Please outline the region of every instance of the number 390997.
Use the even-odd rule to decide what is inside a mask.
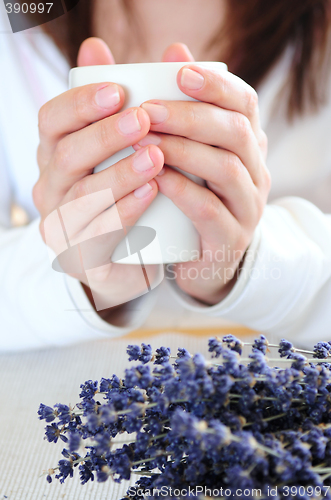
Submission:
[[[30,14],[38,13],[42,14],[43,13],[50,13],[53,3],[21,3],[23,4],[17,3],[6,3],[5,5],[7,14],[17,13],[24,13],[22,14],[32,13]]]

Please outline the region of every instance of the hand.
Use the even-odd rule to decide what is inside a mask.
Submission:
[[[156,145],[164,152],[165,164],[177,167],[188,173],[201,177],[206,180],[206,187],[200,186],[167,165],[156,178],[160,191],[174,202],[192,221],[201,237],[201,255],[199,260],[176,265],[172,271],[180,288],[190,295],[208,304],[216,304],[226,296],[235,284],[241,263],[253,237],[254,231],[262,215],[270,188],[270,176],[265,164],[267,149],[267,139],[260,126],[257,94],[249,85],[234,75],[225,71],[221,74],[197,66],[192,62],[178,72],[178,87],[186,94],[202,102],[170,101],[149,101],[140,106],[149,114],[152,132],[135,145],[135,150],[150,144]],[[193,60],[188,53],[187,60]]]
[[[123,227],[134,225],[156,196],[158,188],[154,178],[163,166],[164,159],[161,150],[156,146],[151,145],[99,173],[91,175],[95,166],[118,151],[134,144],[146,136],[150,127],[149,115],[141,108],[132,108],[119,113],[124,101],[123,88],[111,83],[101,83],[72,89],[46,103],[39,112],[40,143],[38,149],[38,161],[40,176],[33,190],[34,202],[41,215],[40,230],[45,242],[59,255],[63,249],[63,231],[58,222],[59,206],[70,245],[77,245],[96,236],[108,233],[107,239],[99,249],[101,261],[109,264],[88,271],[77,272],[75,263],[70,263],[65,271],[79,279],[85,286],[86,293],[91,299],[91,292],[98,301],[98,311],[130,300],[140,295],[142,286],[146,286],[146,281],[142,283],[140,266],[115,264],[109,263],[109,257],[124,235],[112,231],[119,228],[119,219]],[[100,39],[89,39],[82,44],[78,58],[78,65],[105,64],[114,64],[113,58],[107,46]],[[156,271],[156,265],[148,269],[150,281]],[[56,217],[47,217],[54,212]]]

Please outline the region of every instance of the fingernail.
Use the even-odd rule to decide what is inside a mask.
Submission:
[[[133,169],[138,172],[143,172],[150,169],[154,167],[154,164],[149,154],[149,150],[145,149],[136,154],[133,159]]]
[[[184,68],[182,71],[181,78],[181,85],[186,88],[190,90],[197,90],[201,89],[204,83],[204,77],[199,73],[195,71],[188,68]]]
[[[157,175],[158,176],[162,176],[165,172],[165,168],[163,167]]]
[[[133,110],[121,117],[118,122],[118,127],[120,131],[121,132],[126,135],[129,135],[137,132],[141,130],[141,126],[137,116],[137,110]]]
[[[95,101],[97,105],[103,108],[108,109],[112,108],[118,104],[119,104],[120,100],[120,95],[118,89],[116,85],[109,85],[99,90],[98,90],[95,96]]]
[[[141,107],[148,113],[150,120],[152,124],[156,124],[161,123],[167,119],[168,115],[168,111],[166,107],[162,105],[158,104],[150,103],[144,103]]]
[[[159,145],[161,141],[161,138],[158,136],[152,133],[148,133],[145,137],[138,142],[138,145],[143,147],[151,144],[155,145]]]
[[[139,199],[140,199],[146,196],[152,189],[152,188],[149,183],[146,184],[138,188],[134,191],[134,196]]]

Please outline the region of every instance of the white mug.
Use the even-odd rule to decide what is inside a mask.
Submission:
[[[164,62],[162,63],[147,63],[89,66],[71,69],[69,77],[69,87],[73,88],[94,83],[113,82],[122,86],[126,96],[123,109],[140,106],[143,102],[153,99],[166,100],[194,101],[195,100],[182,92],[177,85],[177,72],[189,62]],[[200,241],[199,236],[192,222],[172,201],[161,193],[158,193],[155,199],[134,226],[143,226],[154,229],[160,247],[159,251],[155,251],[155,244],[144,248],[144,264],[160,264],[184,262],[197,258],[200,252]],[[120,263],[133,264],[137,263],[136,257],[127,253],[128,245],[124,238],[112,254],[111,260]],[[98,172],[116,163],[134,152],[132,146],[120,151],[95,167],[94,172]],[[227,66],[223,63],[217,62],[197,62],[193,64],[218,72],[223,72],[227,70]],[[204,180],[182,171],[183,174],[200,184],[204,185]],[[128,256],[123,258],[124,253]]]

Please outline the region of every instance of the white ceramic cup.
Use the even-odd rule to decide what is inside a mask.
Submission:
[[[191,101],[195,100],[182,92],[177,85],[177,76],[179,69],[190,63],[184,62],[165,62],[163,63],[146,63],[90,66],[75,68],[70,71],[69,80],[69,87],[72,88],[94,83],[113,82],[122,86],[126,96],[125,103],[122,109],[139,106],[144,102],[151,99]],[[200,250],[200,242],[198,233],[189,218],[168,198],[159,192],[154,201],[137,222],[136,226],[146,226],[155,230],[161,251],[155,251],[155,245],[144,248],[144,264],[155,264],[185,262],[198,257]],[[99,172],[135,152],[131,146],[120,151],[95,167],[94,172]],[[122,259],[127,243],[124,239],[116,248],[112,255],[112,261],[133,264],[138,263],[134,255]],[[217,62],[195,62],[196,65],[210,69],[217,72],[223,72],[227,70],[227,66],[223,63]],[[202,179],[182,171],[183,174],[200,184],[205,184]]]

